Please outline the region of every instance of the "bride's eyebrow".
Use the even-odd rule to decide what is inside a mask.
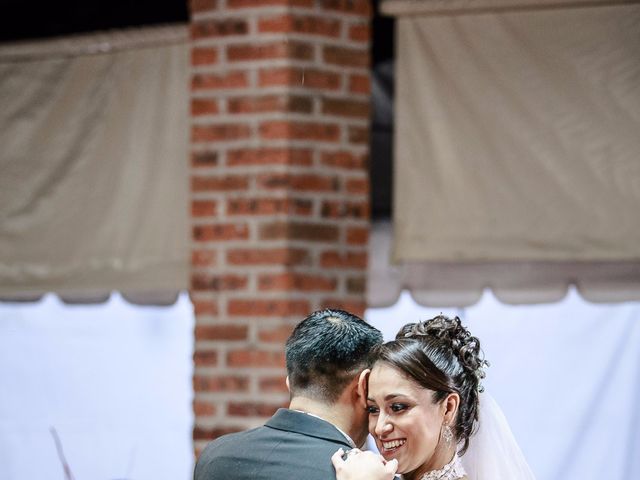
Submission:
[[[400,397],[406,397],[406,395],[405,394],[397,393],[393,393],[386,395],[384,398],[385,401],[387,401]]]
[[[399,393],[390,393],[384,397],[384,401],[387,401],[395,399],[400,397],[401,398],[405,398],[408,396],[407,395]],[[367,397],[367,401],[374,403],[376,403],[376,402],[373,398],[369,397]]]

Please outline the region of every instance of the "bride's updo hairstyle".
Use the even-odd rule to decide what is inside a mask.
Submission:
[[[460,455],[464,454],[468,447],[470,437],[474,430],[478,417],[479,394],[482,390],[481,379],[485,376],[483,368],[489,364],[484,359],[479,340],[464,327],[458,317],[452,318],[440,315],[422,322],[406,324],[398,333],[396,339],[376,348],[373,353],[375,362],[382,361],[398,369],[422,387],[434,391],[434,403],[440,402],[450,393],[456,393],[461,397],[454,425],[451,425],[457,443],[461,443]]]

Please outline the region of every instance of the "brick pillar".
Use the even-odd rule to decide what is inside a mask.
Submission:
[[[294,324],[313,310],[329,305],[364,314],[369,211],[367,162],[368,152],[370,75],[369,64],[371,0],[191,0],[192,69],[191,102],[192,297],[196,314],[194,373],[195,448],[198,453],[207,441],[221,434],[257,425],[288,401],[285,383],[283,344]]]

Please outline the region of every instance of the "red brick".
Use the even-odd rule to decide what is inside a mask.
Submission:
[[[285,266],[302,265],[308,264],[310,260],[308,251],[303,249],[289,248],[276,248],[274,249],[236,249],[227,251],[227,263],[234,265],[281,265]]]
[[[349,76],[349,91],[353,93],[367,94],[371,94],[371,81],[369,75],[353,74]]]
[[[284,344],[290,335],[295,325],[283,325],[278,327],[266,328],[259,331],[259,340],[263,342],[277,343],[284,345]],[[285,387],[283,379],[280,379]]]
[[[307,87],[320,89],[335,90],[341,88],[342,82],[341,77],[338,73],[314,69],[308,69],[303,71],[302,84]]]
[[[217,114],[219,111],[218,107],[218,103],[216,100],[204,99],[191,99],[191,114],[194,116],[212,114]]]
[[[308,166],[312,164],[312,151],[308,149],[282,148],[262,148],[258,149],[244,149],[232,150],[227,153],[227,165],[232,166],[257,165],[266,165],[270,164],[279,165],[293,165]]]
[[[268,95],[270,96],[250,97],[245,96],[243,97],[229,98],[227,105],[227,109],[229,113],[245,113],[278,112],[311,113],[313,108],[313,101],[311,97],[291,95]]]
[[[367,268],[367,252],[352,252],[340,253],[336,251],[327,251],[321,254],[320,265],[325,268]]]
[[[236,140],[249,138],[251,134],[251,131],[249,126],[245,124],[217,124],[213,125],[193,125],[191,131],[191,138],[192,142],[221,141]]]
[[[190,25],[190,31],[192,39],[224,37],[227,36],[240,35],[244,35],[248,33],[247,19],[233,18],[225,18],[223,19],[211,19],[196,21]]]
[[[258,23],[258,30],[262,33],[300,33],[310,35],[317,35],[336,38],[340,36],[341,26],[341,22],[337,20],[326,19],[318,16],[304,16],[288,14],[278,16],[260,19]]]
[[[200,151],[196,152],[192,152],[191,157],[191,165],[194,167],[209,167],[217,165],[218,161],[218,153],[211,151]]]
[[[362,179],[349,179],[346,183],[345,188],[348,193],[357,194],[369,194],[369,178],[364,178]]]
[[[260,131],[260,136],[264,139],[285,139],[304,140],[327,141],[335,142],[339,140],[340,136],[340,127],[336,124],[315,123],[307,122],[298,122],[274,120],[262,122],[259,127]]]
[[[363,101],[346,99],[324,98],[322,101],[322,114],[341,116],[352,118],[361,118],[365,119],[369,118],[370,110],[368,101]]]
[[[195,366],[200,366],[207,367],[216,366],[218,362],[218,355],[216,351],[206,350],[195,350],[193,357]]]
[[[217,6],[217,0],[189,0],[189,5],[191,13],[201,12],[210,10],[214,10]]]
[[[191,257],[191,265],[195,267],[209,267],[216,266],[217,262],[217,252],[213,250],[193,250]]]
[[[259,379],[259,388],[260,392],[265,393],[288,393],[284,377],[265,377]]]
[[[243,392],[248,391],[249,384],[249,380],[247,377],[227,375],[228,376],[221,376],[211,375],[203,376],[195,375],[193,380],[194,386],[194,391],[199,392]]]
[[[195,330],[195,336],[196,340],[246,340],[248,335],[248,327],[245,325],[196,325]]]
[[[371,36],[371,32],[370,27],[368,23],[361,23],[353,25],[349,28],[349,38],[354,41],[363,42],[369,42]]]
[[[218,52],[217,48],[213,47],[194,47],[191,52],[191,61],[192,65],[196,66],[201,65],[209,65],[214,64],[218,62]]]
[[[197,241],[221,241],[228,240],[247,239],[249,235],[249,231],[246,224],[216,224],[214,225],[198,225],[193,227],[193,239]]]
[[[193,74],[191,82],[191,88],[194,90],[219,89],[223,89],[244,88],[248,87],[247,73],[243,71],[229,71],[231,72],[219,73],[205,73]]]
[[[272,68],[259,70],[259,86],[300,86],[328,90],[336,90],[340,89],[342,84],[340,74],[318,69],[308,69],[300,67],[276,67]]]
[[[235,191],[248,189],[249,184],[249,180],[248,176],[234,175],[228,175],[224,176],[195,176],[191,178],[191,192],[204,192]]]
[[[227,407],[227,414],[234,416],[253,416],[270,417],[275,413],[277,409],[286,406],[281,404],[276,405],[253,402],[230,402]]]
[[[194,273],[191,277],[191,288],[196,291],[223,291],[243,289],[246,288],[248,281],[246,276],[227,274],[216,274]]]
[[[335,11],[347,14],[355,14],[369,17],[372,13],[371,4],[371,0],[321,0],[321,4],[323,9]]]
[[[191,299],[194,306],[194,312],[196,316],[205,315],[218,315],[218,305],[217,301],[203,300],[197,300]]]
[[[279,198],[257,198],[249,199],[244,198],[240,199],[231,199],[227,201],[227,215],[271,215],[278,214],[309,215],[312,213],[313,201],[305,199]]]
[[[325,63],[349,67],[368,68],[370,63],[369,51],[365,49],[360,49],[350,48],[330,45],[323,48],[323,59]]]
[[[363,202],[350,202],[327,200],[322,202],[321,213],[322,218],[344,218],[367,219],[369,218],[369,204],[368,200]]]
[[[285,173],[262,174],[257,178],[258,187],[266,189],[290,189],[298,191],[334,192],[339,190],[339,182],[336,176],[326,176],[310,174],[303,174],[297,175]]]
[[[216,202],[212,200],[194,200],[191,204],[191,214],[195,217],[212,216],[216,214],[216,210],[217,206]]]
[[[362,145],[363,144],[368,144],[369,140],[369,128],[364,127],[360,127],[350,126],[348,129],[348,139],[349,143]]]
[[[368,243],[369,235],[369,229],[366,227],[351,227],[347,229],[347,243],[351,245],[365,245]]]
[[[368,164],[368,157],[365,155],[358,155],[344,151],[337,151],[335,152],[326,152],[322,153],[321,160],[322,164],[333,167],[348,169],[365,169]]]
[[[310,303],[306,300],[264,300],[252,299],[248,300],[234,299],[230,299],[228,303],[228,314],[234,316],[273,316],[277,317],[296,316],[306,316],[310,310]]]
[[[334,242],[338,240],[339,236],[339,231],[337,227],[333,225],[290,222],[282,221],[276,221],[260,225],[259,238],[263,240],[300,240],[325,242]]]
[[[331,291],[335,290],[337,283],[336,279],[324,276],[298,273],[286,272],[287,273],[269,274],[263,274],[258,277],[258,286],[259,290],[268,291]]]
[[[196,441],[212,440],[221,436],[231,433],[242,431],[247,428],[243,426],[227,427],[209,427],[195,426],[193,432],[193,440]]]
[[[313,57],[313,48],[311,44],[295,41],[287,41],[282,41],[267,43],[243,44],[231,45],[227,46],[227,59],[231,62],[258,60],[277,59],[282,58],[302,60],[311,60]]]
[[[227,0],[227,7],[232,9],[241,8],[253,8],[265,6],[286,6],[309,7],[313,6],[315,0]]]
[[[284,351],[268,351],[246,350],[233,350],[227,353],[227,364],[231,367],[245,367],[262,368],[285,367],[285,358]]]
[[[217,410],[215,405],[211,402],[200,400],[193,400],[193,410],[196,416],[210,416],[215,415]]]
[[[351,294],[364,294],[366,290],[366,277],[351,277],[347,279],[346,288],[347,286],[347,292]]]

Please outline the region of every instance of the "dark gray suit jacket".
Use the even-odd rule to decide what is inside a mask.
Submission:
[[[208,444],[197,461],[194,474],[194,480],[250,479],[269,480],[281,479],[312,480],[335,480],[335,473],[330,458],[340,448],[346,450],[351,448],[346,438],[334,426],[327,422],[307,414],[287,409],[279,409],[271,419],[263,426],[243,432],[230,434],[220,437]]]

